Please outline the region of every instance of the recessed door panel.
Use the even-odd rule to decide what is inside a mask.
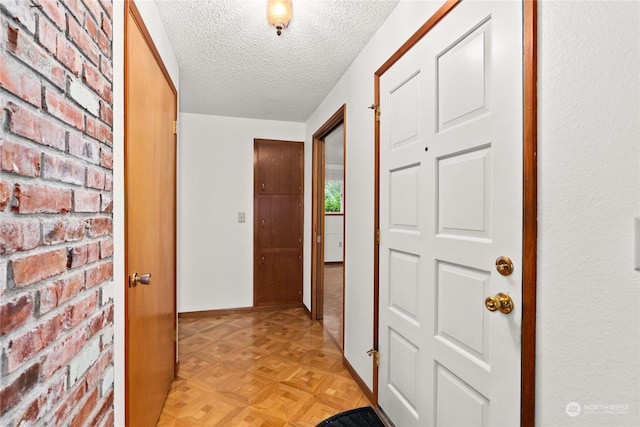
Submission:
[[[390,129],[391,135],[390,139],[391,149],[398,148],[403,144],[416,139],[418,135],[419,111],[418,99],[419,100],[418,92],[420,79],[418,70],[391,91],[389,96],[391,121],[396,125]]]
[[[490,319],[484,305],[485,296],[490,293],[490,273],[448,263],[438,262],[437,275],[437,297],[435,310],[437,325],[436,329],[438,335],[452,346],[484,361],[488,360],[489,345],[489,325]]]
[[[417,322],[417,304],[419,280],[419,264],[420,258],[416,255],[392,250],[390,256],[390,275],[389,282],[390,293],[389,300],[391,304],[390,308],[394,309],[413,320]]]
[[[388,387],[409,413],[417,418],[416,403],[418,375],[418,355],[419,351],[418,347],[405,337],[396,331],[389,329],[389,378]]]
[[[490,162],[490,146],[472,151],[448,156],[437,160],[438,229],[439,233],[478,238],[490,238],[491,211]]]
[[[488,426],[488,410],[489,402],[487,398],[475,390],[451,372],[437,364],[436,383],[436,421],[435,425],[439,427],[449,427],[472,426],[476,427]]]
[[[390,172],[390,227],[396,229],[401,229],[417,231],[418,225],[418,215],[419,215],[417,202],[418,190],[418,176],[420,164],[405,167]]]
[[[449,47],[437,57],[438,119],[439,131],[455,125],[460,124],[488,111],[488,89],[487,68],[490,63],[489,51],[490,43],[489,23],[484,23],[479,28],[464,36],[453,45]]]

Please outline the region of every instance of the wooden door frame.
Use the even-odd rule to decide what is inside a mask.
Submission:
[[[325,176],[324,138],[342,123],[343,125],[343,153],[345,166],[344,173],[346,177],[346,104],[343,104],[312,136],[313,144],[312,167],[312,212],[311,279],[311,318],[316,321],[323,317],[323,302],[324,288],[323,284],[324,268],[318,268],[324,265],[324,187]],[[344,297],[346,254],[346,206],[343,206],[343,279],[342,338],[341,349],[344,349]],[[343,188],[344,200],[346,200],[346,179]],[[317,236],[321,236],[321,242],[317,241]]]
[[[521,427],[535,427],[535,358],[536,336],[537,230],[537,0],[523,0],[523,186],[522,275],[522,296],[521,389]],[[380,227],[380,202],[379,198],[380,186],[380,124],[374,117],[375,184],[374,203],[374,313],[373,348],[378,349],[379,339],[379,246],[375,236]],[[374,74],[374,104],[380,106],[380,77],[427,34],[441,20],[463,0],[447,0]],[[378,368],[373,364],[373,404],[378,406]]]
[[[131,14],[157,63],[170,87],[176,101],[175,108],[176,115],[173,120],[177,120],[177,90],[148,29],[134,1],[130,0],[125,0],[124,11],[124,91],[124,212],[125,223],[124,228],[124,276],[121,281],[125,287],[124,310],[124,352],[125,376],[124,383],[125,421],[129,420],[130,411],[128,398],[129,388],[129,338],[128,319],[129,298],[127,289],[128,279],[127,274],[129,270],[128,259],[128,229],[126,196],[127,190],[128,136],[128,100],[129,86],[128,77],[130,61],[127,46],[128,34],[130,30],[127,17]],[[173,305],[174,331],[177,331],[177,263],[173,279]],[[176,166],[173,179],[176,184],[176,191],[173,208],[175,212],[173,227],[176,245],[177,241],[177,168]],[[177,376],[179,365],[177,358],[177,341],[173,348],[174,376]],[[175,244],[173,250],[173,256],[177,261],[177,249]],[[174,134],[174,147],[177,147],[177,134]]]

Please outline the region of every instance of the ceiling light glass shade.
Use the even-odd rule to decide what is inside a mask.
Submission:
[[[278,36],[280,35],[282,30],[288,26],[292,17],[292,0],[267,0],[267,16],[268,24],[276,28]]]

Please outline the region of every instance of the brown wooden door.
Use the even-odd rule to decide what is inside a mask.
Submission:
[[[126,263],[126,276],[151,274],[150,283],[128,287],[126,302],[126,410],[127,426],[152,426],[156,424],[175,373],[176,351],[173,337],[176,319],[175,209],[176,199],[176,143],[172,125],[176,115],[176,92],[151,42],[134,5],[131,2],[126,25],[125,136]]]
[[[299,142],[267,140],[255,139],[254,151],[254,306],[286,305],[296,305],[302,303],[302,254],[303,210],[303,143]]]

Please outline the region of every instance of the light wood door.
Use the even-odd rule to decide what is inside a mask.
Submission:
[[[126,339],[126,380],[127,426],[155,426],[174,375],[176,356],[173,336],[176,319],[175,209],[176,205],[176,146],[173,123],[176,117],[176,91],[155,56],[139,15],[132,8],[127,15],[126,70],[125,166],[126,216],[126,271],[128,276],[151,274],[150,283],[128,288],[126,302],[127,306]]]
[[[522,4],[518,2],[461,2],[380,78],[380,227],[379,404],[397,426],[514,426],[520,424],[520,377],[522,209],[522,148],[523,144],[522,107]],[[484,299],[500,292],[509,293],[516,306],[510,314],[487,311]],[[497,273],[494,263],[499,256],[510,256],[516,269],[509,277]]]
[[[255,170],[254,183],[254,306],[278,305],[282,306],[297,305],[302,302],[302,261],[303,187],[303,144],[299,142],[255,139],[254,145]]]

